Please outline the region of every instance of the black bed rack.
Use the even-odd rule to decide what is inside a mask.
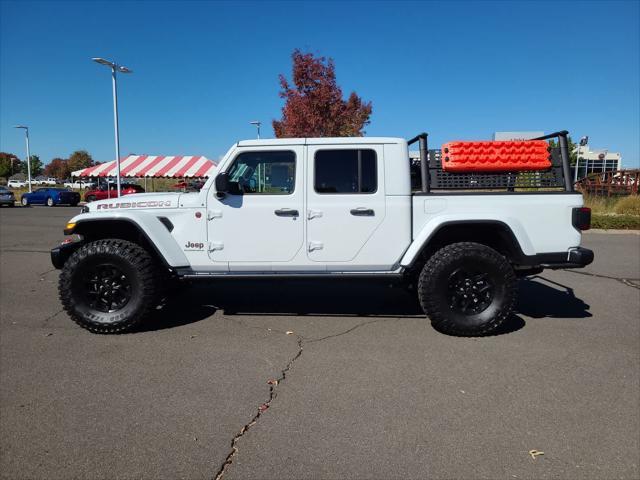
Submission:
[[[550,148],[551,160],[552,165],[549,169],[540,171],[488,172],[472,172],[458,173],[446,172],[442,170],[438,150],[428,150],[428,133],[421,133],[408,141],[408,146],[419,141],[419,163],[412,166],[412,179],[422,193],[430,193],[435,191],[486,190],[503,190],[509,192],[533,190],[557,190],[569,192],[574,191],[571,179],[568,145],[568,131],[564,130],[532,139],[537,140],[558,139],[557,147]]]

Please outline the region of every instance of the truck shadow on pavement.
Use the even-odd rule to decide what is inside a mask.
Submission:
[[[266,280],[237,280],[215,281],[191,285],[172,298],[139,329],[149,331],[176,327],[204,320],[219,310],[228,315],[376,317],[375,318],[424,317],[415,293],[396,286],[392,288],[389,283],[377,280],[348,279],[342,280],[286,279]],[[525,327],[525,322],[520,316],[534,318],[584,318],[591,317],[588,304],[576,297],[571,288],[539,276],[535,276],[519,281],[519,298],[515,313],[494,335],[510,333]]]
[[[593,316],[589,311],[590,305],[576,296],[572,288],[544,277],[534,276],[520,281],[519,286],[519,300],[516,308],[519,313],[532,318],[587,318]]]

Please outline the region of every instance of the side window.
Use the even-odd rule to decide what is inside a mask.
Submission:
[[[295,186],[295,165],[296,157],[293,151],[260,151],[241,153],[235,160],[228,172],[231,190],[231,194],[257,194],[284,195],[293,193]]]
[[[349,149],[337,150],[320,150],[315,153],[314,186],[316,192],[322,194],[342,194],[375,193],[377,189],[377,160],[375,151],[368,149]]]

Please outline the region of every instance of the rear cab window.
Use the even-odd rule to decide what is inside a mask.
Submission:
[[[371,194],[377,192],[377,159],[375,151],[370,149],[330,149],[328,150],[320,150],[315,153],[314,166],[314,189],[319,194]]]

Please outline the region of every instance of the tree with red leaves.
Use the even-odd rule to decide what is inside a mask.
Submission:
[[[20,170],[20,161],[18,157],[12,153],[0,152],[0,177],[7,179],[15,173],[18,173]]]
[[[56,178],[62,180],[70,177],[71,170],[66,159],[58,158],[54,158],[50,163],[45,166],[44,171],[44,176]]]
[[[279,76],[281,91],[279,95],[285,100],[281,120],[273,120],[272,125],[277,138],[294,137],[327,137],[360,136],[364,134],[363,128],[370,123],[372,108],[371,102],[365,102],[353,91],[347,100],[343,100],[341,88],[337,85],[333,60],[322,57],[315,58],[312,53],[303,53],[297,49],[292,54],[293,66],[291,86],[283,74]]]

